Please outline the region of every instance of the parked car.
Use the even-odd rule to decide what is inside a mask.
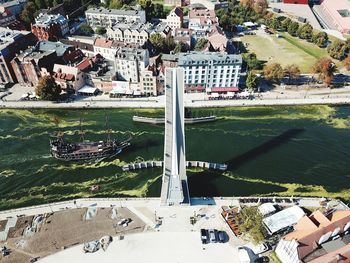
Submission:
[[[209,243],[208,231],[204,229],[202,229],[200,230],[201,236],[201,238],[202,244],[206,244]]]
[[[224,243],[228,241],[228,236],[226,232],[224,231],[218,231],[218,239],[220,243]]]
[[[208,230],[209,235],[209,239],[211,243],[216,243],[218,242],[217,237],[217,230],[211,229]]]
[[[129,222],[130,224],[132,220],[129,218],[125,218],[121,220],[116,224],[121,225],[125,227],[128,226]]]
[[[266,263],[270,262],[270,261],[269,257],[265,256],[261,257],[257,259],[256,259],[254,263]]]
[[[269,250],[269,246],[265,243],[257,244],[257,245],[250,243],[245,246],[249,247],[254,253],[254,254],[258,255],[265,252]]]
[[[241,263],[251,263],[252,261],[247,250],[243,247],[238,247],[238,253],[239,259]]]

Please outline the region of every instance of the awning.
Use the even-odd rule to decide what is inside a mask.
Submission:
[[[99,90],[95,87],[88,86],[84,86],[78,90],[78,93],[93,94],[97,92]]]
[[[217,93],[224,92],[239,92],[239,88],[235,87],[214,87],[216,88],[211,88],[211,92],[219,92]]]
[[[204,87],[200,86],[188,86],[184,89],[192,91],[203,91],[206,89]]]

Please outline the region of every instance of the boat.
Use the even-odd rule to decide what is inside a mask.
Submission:
[[[85,141],[82,130],[81,128],[81,134],[82,142],[70,142],[63,138],[63,136],[55,136],[50,139],[50,145],[51,155],[55,158],[59,160],[66,161],[77,161],[98,160],[102,160],[106,158],[110,158],[122,152],[122,150],[130,145],[131,137],[123,141],[120,141],[116,139],[110,139],[110,135],[108,132],[108,136],[107,140],[100,141],[96,142],[92,141]]]

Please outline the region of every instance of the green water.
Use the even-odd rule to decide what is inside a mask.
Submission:
[[[163,112],[159,110],[129,110],[125,109],[95,110],[0,110],[0,209],[37,204],[80,197],[159,196],[161,169],[155,169],[132,172],[122,172],[121,166],[129,162],[154,159],[161,160],[163,155],[163,126],[133,123],[131,119],[134,114],[145,116],[162,116]],[[350,168],[349,164],[350,150],[350,107],[310,106],[297,107],[233,108],[227,109],[193,109],[194,116],[203,116],[214,114],[223,118],[214,123],[191,125],[186,126],[186,145],[187,159],[229,163],[229,172],[199,171],[189,171],[189,184],[191,196],[276,195],[293,195],[341,197],[350,201]],[[133,137],[132,146],[114,159],[88,164],[57,161],[49,155],[49,135],[58,131],[64,132],[69,140],[79,140],[79,118],[84,118],[85,139],[100,140],[105,138],[104,130],[105,114],[109,116],[113,137],[126,137],[129,132]],[[99,192],[91,192],[90,187],[97,184],[101,187]]]

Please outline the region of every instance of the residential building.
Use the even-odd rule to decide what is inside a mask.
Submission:
[[[7,27],[16,21],[16,18],[10,11],[6,10],[4,12],[0,12],[0,26],[3,27]]]
[[[27,2],[27,0],[14,0],[12,1],[8,1],[0,4],[0,12],[3,12],[8,11],[12,14],[16,16],[20,15],[20,14],[24,8]]]
[[[325,28],[330,29],[338,30],[340,32],[344,34],[350,34],[350,2],[347,0],[323,0],[321,4],[320,8],[318,8],[317,16]]]
[[[150,66],[140,73],[140,86],[141,94],[147,96],[157,96],[158,93],[157,88],[157,77],[155,72],[154,71],[154,67]]]
[[[68,92],[75,92],[77,91],[85,85],[85,76],[84,72],[80,70],[78,66],[71,66],[67,65],[55,64],[53,68],[53,78],[55,79],[56,83],[60,85],[62,89]]]
[[[115,62],[114,60],[115,65],[115,69],[117,73],[117,80],[127,81],[133,83],[139,83],[140,81],[141,72],[145,70],[145,69],[149,64],[149,53],[147,49],[127,48],[120,48],[116,49]]]
[[[80,59],[83,55],[81,51],[76,51],[75,47],[72,45],[62,44],[64,43],[58,42],[44,41],[40,41],[35,45],[37,50],[39,50],[43,52],[48,51],[55,51],[57,55],[58,61],[52,63],[68,64],[73,63]]]
[[[35,36],[30,32],[26,31],[22,31],[12,30],[0,27],[0,84],[15,83],[16,81],[16,77],[14,72],[11,66],[11,60],[18,54],[22,51],[28,48],[28,46],[34,45],[37,40]]]
[[[94,52],[94,47],[93,43],[95,42],[92,42],[92,44],[80,41],[81,40],[79,40],[61,39],[60,42],[64,43],[64,44],[73,46],[77,49],[81,50],[85,56],[92,57],[93,57],[95,53]],[[92,40],[95,41],[95,40],[96,39]]]
[[[189,24],[188,28],[193,30],[196,31],[209,32],[212,30],[213,26],[219,23],[218,17],[216,15],[214,10],[204,9],[196,9],[194,10],[190,10],[189,15]]]
[[[294,231],[282,237],[276,248],[276,254],[283,263],[297,263],[301,262],[320,263],[328,263],[347,262],[350,257],[350,211],[340,211],[321,213],[323,212],[317,210],[309,216],[305,216],[299,220],[297,224],[294,227]]]
[[[36,50],[35,48],[30,48],[17,56],[11,61],[11,65],[13,69],[16,76],[18,82],[23,85],[25,84],[35,86],[38,82],[41,77],[48,74],[52,71],[54,62],[57,61],[57,56],[56,52],[52,50],[44,51],[44,52]]]
[[[128,10],[110,9],[106,9],[101,7],[99,8],[90,8],[85,12],[86,18],[90,26],[94,28],[98,26],[106,27],[113,27],[119,23],[136,23],[134,22],[142,23],[146,23],[146,15],[144,10]]]
[[[190,0],[190,2],[191,6],[202,5],[207,9],[212,10],[216,10],[222,8],[226,8],[228,7],[228,3],[223,1],[215,0]]]
[[[192,46],[192,30],[185,28],[179,28],[181,29],[176,29],[173,31],[173,35],[175,43],[181,42],[187,44],[189,48],[190,47]]]
[[[36,35],[39,40],[56,41],[58,41],[61,37],[65,35],[69,32],[69,28],[67,19],[63,16],[61,15],[57,15],[39,14],[39,15],[35,20],[35,24],[31,24],[31,29],[34,35]]]
[[[164,0],[164,5],[173,6],[177,6],[181,7],[183,5],[183,1],[181,0]]]
[[[155,33],[159,33],[165,38],[169,36],[171,32],[171,28],[165,23],[160,23],[156,25],[149,23],[144,24],[142,23],[119,23],[113,27],[107,28],[106,34],[108,38],[129,44],[137,44],[141,46],[145,44],[149,38],[151,34]]]
[[[183,22],[184,17],[182,9],[178,7],[175,7],[167,16],[165,20],[162,20],[173,30],[182,28]]]
[[[236,90],[238,86],[241,71],[242,61],[242,55],[232,55],[215,52],[189,52],[187,53],[180,53],[178,61],[178,66],[184,68],[185,83],[187,92],[198,91],[215,92],[219,92],[221,91],[226,92],[232,89]]]
[[[94,48],[94,54],[99,54],[103,56],[104,58],[112,61],[115,59],[116,51],[116,50],[112,48],[113,42],[114,41],[103,38],[97,38],[95,41],[93,48]]]

